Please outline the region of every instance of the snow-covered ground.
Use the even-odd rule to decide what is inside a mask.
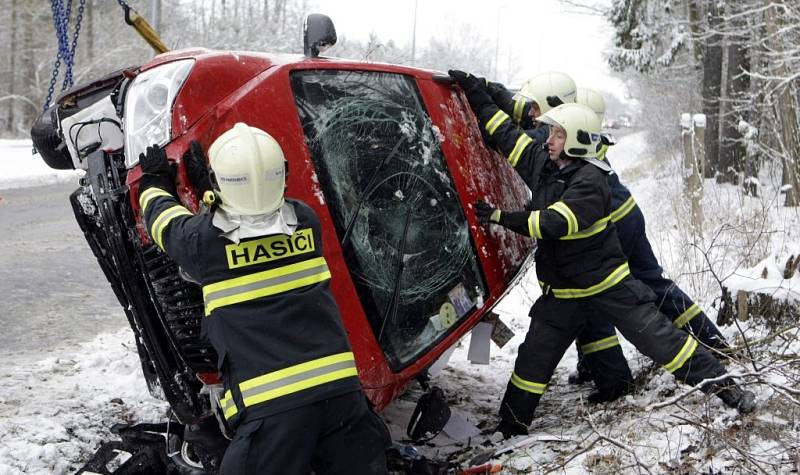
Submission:
[[[30,140],[8,140],[0,139],[0,190],[41,185],[67,181],[75,181],[76,177],[81,176],[83,172],[75,170],[55,170],[48,167],[38,154],[34,155]]]
[[[797,326],[783,328],[780,336],[756,319],[721,328],[730,341],[740,347],[745,334],[755,362],[740,361],[729,364],[729,371],[739,374],[758,397],[760,410],[743,418],[716,399],[695,392],[680,398],[687,390],[665,372],[655,368],[626,342],[623,346],[640,384],[635,392],[614,403],[590,408],[584,401],[589,386],[569,386],[565,379],[575,364],[575,352],[571,348],[564,357],[539,407],[530,433],[538,442],[493,458],[508,473],[791,473],[800,470],[800,401]],[[101,334],[82,346],[42,355],[40,360],[0,365],[0,374],[5,382],[0,389],[0,473],[71,473],[109,434],[108,428],[118,422],[161,420],[168,406],[147,392],[130,330]],[[800,253],[800,218],[795,210],[782,208],[766,175],[761,198],[741,198],[737,188],[707,180],[704,201],[706,220],[702,238],[693,238],[687,229],[679,163],[652,163],[645,153],[646,133],[637,131],[622,138],[609,154],[623,181],[629,185],[648,220],[648,232],[666,271],[715,318],[721,293],[717,278],[734,288],[768,287],[776,292],[795,293],[798,278],[779,278],[787,256]],[[514,362],[516,351],[529,325],[528,309],[539,294],[533,271],[496,309],[517,336],[502,349],[493,346],[490,365],[474,365],[467,360],[468,336],[457,347],[448,366],[432,381],[445,390],[456,416],[485,429],[497,423],[496,411]],[[0,189],[75,177],[76,172],[54,173],[21,152],[31,150],[25,141],[0,141]],[[476,455],[505,446],[489,433],[458,442],[443,434],[418,449],[427,456],[465,462]],[[401,441],[417,392],[414,388],[382,413],[396,439]]]

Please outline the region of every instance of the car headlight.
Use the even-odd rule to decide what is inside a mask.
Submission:
[[[176,97],[194,64],[193,58],[164,64],[139,74],[128,89],[125,101],[123,125],[125,133],[125,148],[126,166],[130,168],[138,163],[139,154],[145,152],[147,146],[154,144],[164,146],[171,138],[172,107]]]

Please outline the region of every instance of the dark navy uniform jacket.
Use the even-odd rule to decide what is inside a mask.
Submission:
[[[360,389],[354,358],[335,301],[329,288],[330,272],[322,251],[321,227],[318,218],[312,209],[300,201],[286,200],[294,208],[299,223],[293,235],[276,234],[243,239],[237,244],[223,236],[223,232],[212,224],[213,213],[193,215],[171,194],[157,187],[140,190],[139,201],[150,236],[177,264],[202,286],[205,308],[202,330],[218,353],[218,368],[223,377],[225,392],[220,404],[226,418],[234,427],[243,421],[266,416]]]
[[[500,224],[520,233],[537,239],[536,264],[538,277],[545,293],[552,292],[556,298],[580,298],[598,294],[614,286],[630,275],[629,267],[620,246],[611,216],[611,195],[606,172],[580,159],[560,170],[549,157],[545,146],[527,134],[525,130],[515,124],[511,116],[498,107],[485,89],[478,87],[467,92],[467,97],[490,144],[498,148],[532,191],[531,211],[502,213]]]

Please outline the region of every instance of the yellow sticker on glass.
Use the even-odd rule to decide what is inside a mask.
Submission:
[[[456,310],[453,304],[448,302],[443,304],[440,308],[439,314],[442,325],[447,328],[453,325],[456,321],[458,317],[457,316]]]

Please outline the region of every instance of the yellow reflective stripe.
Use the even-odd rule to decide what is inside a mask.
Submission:
[[[671,373],[673,373],[682,367],[686,362],[692,356],[698,345],[698,342],[690,335],[677,355],[669,363],[664,366],[665,369]]]
[[[596,352],[612,348],[620,345],[620,343],[617,334],[609,337],[589,343],[581,346],[581,350],[584,355],[587,355]]]
[[[552,209],[562,215],[565,219],[567,223],[567,235],[575,234],[578,230],[578,222],[576,216],[563,201],[559,201],[549,206],[548,209]]]
[[[528,225],[529,235],[534,238],[541,239],[543,238],[540,227],[540,212],[541,211],[537,210],[530,213],[528,220]]]
[[[219,402],[224,415],[225,419],[229,419],[236,415],[239,412],[233,399],[231,391],[227,390],[223,398]]]
[[[245,407],[249,407],[263,402],[344,378],[358,376],[353,353],[349,351],[313,360],[259,376],[245,381],[239,384]]]
[[[330,279],[331,275],[324,257],[319,257],[297,263],[219,282],[204,286],[203,293],[206,308],[205,315],[209,315],[217,308],[260,298],[285,292],[317,283]]]
[[[535,224],[535,228],[536,236],[539,238],[543,238],[543,237],[540,226],[540,211],[537,210],[536,213]]]
[[[489,134],[493,135],[497,128],[505,121],[509,120],[509,116],[504,112],[502,110],[498,110],[486,124],[485,127]]]
[[[513,117],[513,121],[518,124],[522,121],[522,113],[523,113],[526,101],[522,98],[517,98],[514,102],[513,112],[512,113]]]
[[[151,238],[164,250],[163,241],[163,233],[167,225],[174,219],[179,216],[185,215],[192,216],[192,213],[182,206],[180,205],[175,205],[161,212],[154,221],[150,229]]]
[[[544,295],[548,294],[551,288],[550,287],[550,286],[543,281],[539,280],[538,282],[541,290],[543,294]]]
[[[588,288],[582,289],[559,289],[553,288],[552,291],[556,298],[566,299],[581,298],[598,294],[611,288],[619,283],[625,278],[630,275],[630,271],[627,261],[607,276],[603,281]]]
[[[526,147],[532,143],[533,139],[524,132],[519,136],[511,153],[508,159],[510,163],[513,167],[516,167]]]
[[[539,383],[528,381],[520,377],[513,371],[511,379],[511,383],[518,388],[524,391],[536,394],[542,395],[545,391],[547,387],[547,384]]]
[[[599,233],[603,231],[607,228],[607,224],[611,217],[605,217],[592,224],[592,225],[585,229],[569,235],[563,236],[558,239],[563,240],[571,240],[587,238]]]
[[[349,361],[354,361],[354,354],[351,352],[342,352],[302,363],[246,380],[239,384],[240,390],[244,391],[291,376],[297,375],[311,370],[333,364]]]
[[[147,188],[144,192],[140,194],[139,199],[140,208],[143,214],[147,206],[155,197],[160,196],[174,197],[169,193],[161,189],[152,187],[151,188]]]
[[[621,205],[609,215],[612,222],[617,222],[628,214],[636,205],[633,197],[631,196]]]
[[[683,327],[696,316],[701,313],[701,309],[696,305],[698,304],[693,304],[674,320],[674,326],[677,328],[681,328]]]
[[[604,160],[607,152],[609,148],[609,146],[605,144],[603,144],[601,148],[597,153],[597,157],[595,157],[599,160]]]

